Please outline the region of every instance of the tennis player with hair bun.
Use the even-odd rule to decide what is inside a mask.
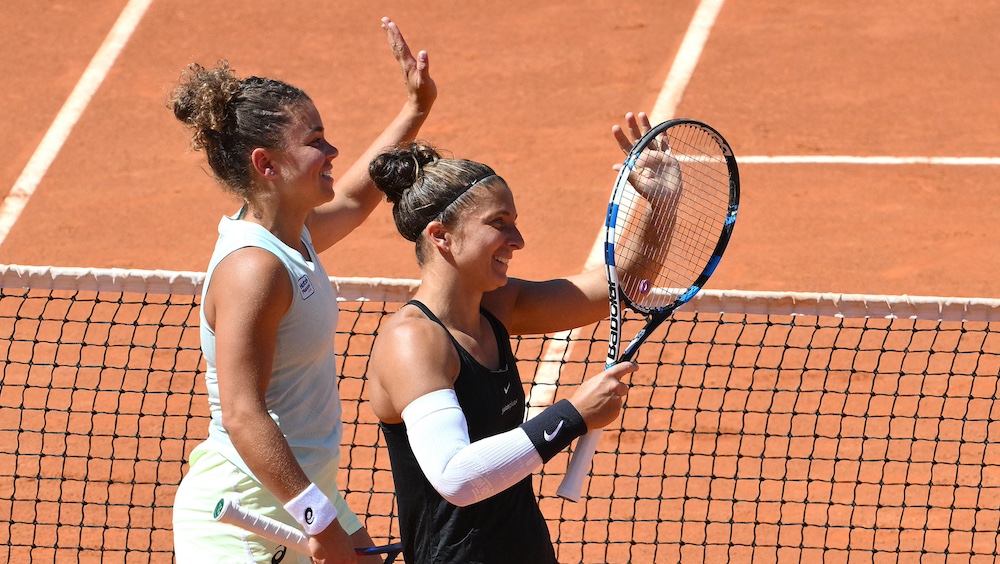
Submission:
[[[368,167],[371,177],[393,205],[393,216],[400,235],[415,243],[422,282],[414,297],[382,326],[374,343],[369,366],[370,400],[388,445],[397,498],[403,555],[407,563],[553,563],[557,559],[532,486],[532,473],[589,429],[603,428],[618,416],[628,387],[620,379],[638,366],[624,362],[584,381],[569,399],[562,399],[526,422],[525,396],[508,335],[549,333],[594,323],[608,315],[608,286],[603,268],[555,280],[532,282],[507,277],[510,260],[525,243],[516,225],[517,213],[511,188],[492,168],[476,162],[441,157],[435,149],[416,142],[379,154]],[[619,145],[626,150],[651,126],[644,114],[625,116],[632,140],[616,125],[613,130]]]
[[[201,335],[211,416],[208,439],[192,451],[189,470],[177,490],[173,516],[175,554],[178,562],[293,562],[299,553],[212,518],[215,505],[222,496],[235,496],[240,505],[306,531],[312,557],[300,556],[300,562],[382,562],[378,556],[355,557],[354,547],[373,546],[370,536],[338,492],[336,481],[342,432],[334,342],[338,311],[336,296],[318,255],[362,224],[382,198],[367,175],[367,164],[381,148],[414,139],[437,95],[425,51],[413,56],[395,24],[385,17],[381,24],[404,75],[409,97],[399,114],[364,154],[335,184],[330,172],[338,151],[328,140],[315,105],[302,90],[278,80],[254,77],[239,79],[225,61],[211,69],[191,64],[170,97],[175,116],[192,129],[194,148],[204,150],[215,177],[244,203],[235,215],[221,219],[220,233],[204,284],[201,313]]]

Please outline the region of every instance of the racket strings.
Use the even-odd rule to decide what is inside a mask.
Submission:
[[[615,264],[629,266],[618,271],[620,289],[633,304],[646,311],[668,307],[694,284],[712,258],[725,224],[729,205],[729,169],[725,154],[711,133],[698,126],[687,124],[670,128],[650,142],[632,162],[634,170],[621,196],[614,233]]]

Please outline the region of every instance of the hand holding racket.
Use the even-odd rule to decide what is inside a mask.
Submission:
[[[737,213],[739,197],[739,177],[735,158],[728,144],[717,131],[704,123],[685,119],[671,120],[652,127],[644,114],[640,113],[637,119],[629,113],[626,118],[632,138],[637,139],[620,169],[610,200],[603,233],[606,271],[609,289],[610,321],[607,366],[631,360],[644,340],[676,309],[694,297],[714,271],[730,239]],[[581,495],[583,480],[591,465],[602,430],[596,428],[579,439],[557,495],[576,502]],[[620,355],[622,304],[646,317],[646,323]],[[615,136],[624,150],[630,141],[622,130],[615,128]]]
[[[305,533],[298,529],[284,523],[238,505],[235,501],[229,498],[223,498],[218,501],[213,514],[215,520],[237,526],[274,542],[285,545],[306,555],[311,555],[308,537]],[[355,548],[355,552],[358,556],[381,554],[385,554],[385,564],[391,564],[403,550],[399,542],[383,546]]]

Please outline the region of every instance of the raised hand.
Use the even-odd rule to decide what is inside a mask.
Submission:
[[[682,180],[679,162],[673,156],[666,135],[661,135],[648,144],[631,165],[628,182],[653,206],[673,206],[677,199],[682,185]],[[648,116],[641,111],[638,115],[628,112],[625,117],[629,135],[618,125],[613,126],[612,132],[620,148],[628,154],[641,137],[652,129]],[[618,164],[614,168],[618,171],[624,165]]]
[[[409,93],[410,101],[421,111],[429,110],[437,95],[437,87],[429,72],[429,61],[427,52],[422,50],[414,57],[402,34],[395,23],[389,17],[382,17],[382,27],[386,32],[388,42],[395,58],[399,64]]]

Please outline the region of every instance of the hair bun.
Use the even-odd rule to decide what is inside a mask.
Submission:
[[[205,148],[210,146],[212,138],[224,129],[228,114],[228,105],[240,90],[240,82],[226,60],[221,60],[216,68],[208,69],[198,64],[192,64],[182,73],[180,81],[171,96],[173,113],[177,119],[191,127],[194,132],[193,142],[196,148]]]
[[[376,156],[369,165],[369,175],[378,189],[384,193],[390,203],[395,204],[399,202],[406,191],[412,187],[420,177],[423,167],[439,159],[439,155],[435,149],[429,145],[419,141],[414,141],[386,151]]]

